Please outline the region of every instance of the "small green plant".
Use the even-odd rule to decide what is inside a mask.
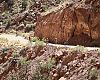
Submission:
[[[38,37],[33,37],[32,40],[32,42],[35,42],[35,46],[45,46],[47,41],[44,37],[41,41]]]
[[[98,48],[97,53],[100,57],[100,49],[99,50]]]
[[[47,61],[41,61],[40,64],[39,64],[42,69],[49,70],[50,71],[52,69],[53,65],[55,62],[55,60],[50,58],[48,58]]]
[[[44,41],[37,40],[35,43],[35,46],[44,46],[45,45]]]
[[[76,47],[72,49],[72,51],[77,52],[86,52],[88,50],[84,48],[84,46],[77,45]]]
[[[95,59],[91,59],[91,63],[95,63],[97,61]]]
[[[33,37],[32,40],[32,42],[35,42],[39,39],[37,37]]]
[[[22,8],[25,9],[26,9],[27,4],[27,0],[22,0]]]
[[[22,57],[20,57],[20,61],[21,65],[26,65],[30,64],[30,61],[27,61],[27,59]]]
[[[12,57],[14,58],[18,58],[19,56],[19,54],[15,52],[13,52]]]
[[[97,70],[98,69],[94,68],[90,70],[89,73],[89,80],[97,80],[98,75]]]

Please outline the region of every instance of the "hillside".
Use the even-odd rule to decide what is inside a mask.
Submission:
[[[100,1],[98,0],[0,0],[0,80],[100,80]]]

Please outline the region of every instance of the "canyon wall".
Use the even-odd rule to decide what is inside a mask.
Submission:
[[[75,45],[92,46],[99,46],[100,44],[100,1],[98,0],[87,0],[83,2],[81,1],[77,2],[73,2],[69,4],[68,5],[67,3],[65,8],[62,8],[55,12],[53,10],[53,12],[41,17],[41,18],[38,19],[36,28],[35,29],[35,36],[39,37],[40,39],[44,38],[49,40],[49,42],[55,43],[66,44]],[[74,0],[76,1],[78,0]]]

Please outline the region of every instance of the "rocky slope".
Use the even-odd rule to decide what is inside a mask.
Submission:
[[[46,42],[46,45],[43,45],[44,42],[37,39],[36,37],[36,42],[33,46],[34,41],[30,46],[27,46],[29,42],[29,41],[23,38],[18,36],[19,35],[15,30],[16,36],[14,35],[9,36],[11,35],[0,34],[0,80],[100,80],[100,49],[98,48],[92,48],[80,46],[72,46],[53,44]],[[35,35],[41,38],[46,38],[50,42],[54,43],[71,44],[75,45],[79,44],[87,46],[91,44],[98,46],[99,46],[100,37],[99,33],[100,29],[100,18],[100,14],[99,9],[100,5],[100,1],[98,0],[68,0],[64,4],[60,5],[55,4],[55,1],[59,1],[57,0],[34,0],[37,1],[35,5],[33,5],[29,11],[24,11],[19,13],[13,14],[6,13],[8,14],[6,15],[1,13],[0,18],[0,22],[4,22],[2,21],[8,19],[12,18],[10,24],[8,20],[8,25],[3,25],[6,23],[0,24],[0,31],[3,27],[5,29],[4,30],[9,28],[17,30],[18,32],[24,29],[28,30],[30,28],[26,28],[28,23],[26,21],[32,22],[32,25],[38,18],[37,28],[36,26],[35,32],[36,30]],[[48,7],[49,6],[54,5],[52,9],[47,12],[43,11],[42,13],[41,10],[41,4],[46,4],[49,3]],[[31,43],[31,38],[33,39],[34,33],[32,33],[34,32],[26,34],[28,33],[20,34],[28,38]],[[54,6],[60,6],[55,8]],[[35,17],[34,13],[36,13]],[[68,48],[70,46],[71,47],[72,48]],[[43,1],[42,3],[40,2]],[[47,3],[44,2],[46,1]],[[9,14],[10,16],[7,15]],[[41,17],[38,16],[43,16]],[[17,42],[15,41],[18,40]]]
[[[18,31],[20,30],[26,32],[28,32],[34,30],[35,24],[37,20],[38,16],[41,16],[41,13],[44,12],[45,12],[52,7],[57,6],[62,2],[64,1],[62,0],[19,0],[15,1],[11,0],[1,0],[0,3],[0,32],[5,32],[5,30],[9,29],[13,29]]]
[[[67,6],[64,8],[62,8],[58,9],[55,13],[54,11],[38,19],[37,25],[35,29],[35,36],[39,37],[40,38],[44,38],[50,40],[48,41],[54,43],[69,44],[76,45],[80,44],[78,45],[91,46],[100,46],[100,34],[99,36],[100,30],[100,1],[98,0],[86,0],[78,1],[80,0],[75,0],[71,2],[65,5]]]
[[[0,80],[9,80],[15,78],[13,79],[23,80],[29,79],[27,80],[40,80],[38,79],[45,80],[62,80],[60,79],[67,80],[99,80],[100,78],[100,72],[99,74],[100,68],[100,51],[98,50],[91,51],[87,51],[87,50],[80,46],[81,47],[69,48],[64,48],[49,46],[35,46],[31,47],[28,47],[24,48],[16,54],[14,49],[12,48],[2,48],[0,52]],[[54,59],[55,62],[52,66],[52,61],[48,58]],[[39,64],[39,69],[38,66],[38,62]],[[35,71],[36,73],[34,76]],[[37,67],[37,71],[34,70],[36,70]],[[37,72],[40,71],[39,73]],[[49,59],[49,62],[48,60]],[[51,66],[53,67],[50,67]]]

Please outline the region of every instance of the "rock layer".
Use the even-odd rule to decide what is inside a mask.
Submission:
[[[61,9],[55,12],[50,13],[47,15],[42,17],[37,21],[37,25],[35,29],[35,36],[39,37],[40,39],[43,38],[47,39],[50,41],[48,42],[57,43],[65,44],[79,45],[90,46],[93,41],[94,43],[92,46],[95,45],[99,46],[100,44],[100,34],[99,36],[100,30],[100,13],[99,8],[100,10],[100,5],[97,5],[97,3],[100,4],[100,1],[98,0],[90,0],[92,1],[87,0],[86,2],[76,3],[73,4],[69,6],[67,6],[63,9]],[[95,41],[99,41],[97,42],[95,43]],[[77,5],[79,6],[76,6]],[[96,44],[97,43],[99,44]]]

